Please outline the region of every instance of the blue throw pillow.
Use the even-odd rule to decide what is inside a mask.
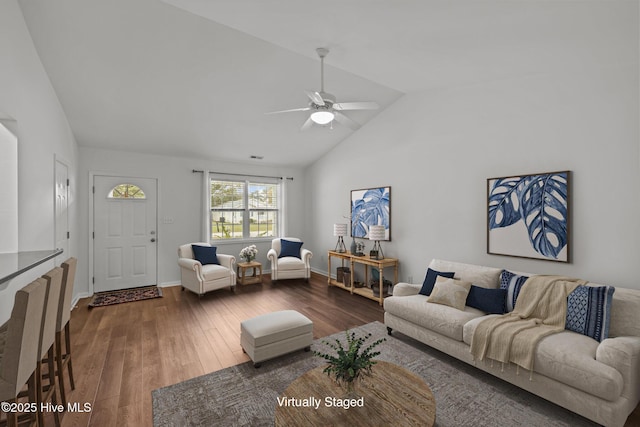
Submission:
[[[514,310],[518,296],[522,287],[526,281],[530,277],[526,276],[518,275],[507,270],[503,270],[501,274],[500,281],[500,289],[504,289],[507,291],[506,300],[506,307],[505,305],[506,312],[510,312]]]
[[[290,240],[281,239],[281,250],[278,258],[289,257],[296,257],[301,259],[301,248],[304,242],[288,241]]]
[[[198,261],[203,265],[211,264],[215,264],[219,265],[219,261],[217,257],[217,247],[206,246],[192,245],[192,249],[194,253],[194,258]]]
[[[423,295],[429,296],[433,290],[437,277],[437,276],[441,276],[447,278],[453,278],[456,272],[441,272],[428,268],[422,287],[419,293]]]
[[[466,304],[467,306],[476,308],[490,314],[505,314],[505,306],[507,291],[506,289],[489,289],[473,285],[472,285],[466,300]]]
[[[567,297],[567,312],[565,329],[573,331],[593,338],[600,342],[608,337],[612,299],[615,288],[611,286],[599,286],[597,287],[580,285]]]

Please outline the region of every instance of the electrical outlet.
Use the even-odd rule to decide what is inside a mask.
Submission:
[[[407,278],[408,283],[412,284],[413,282],[413,278],[412,276],[408,276],[408,280]]]

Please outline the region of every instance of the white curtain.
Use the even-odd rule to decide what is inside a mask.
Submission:
[[[204,170],[202,176],[202,199],[203,203],[202,216],[202,242],[210,242],[211,231],[210,208],[210,202],[211,198],[210,191],[210,173],[208,170]]]
[[[286,214],[288,210],[287,207],[287,197],[288,181],[289,181],[286,177],[282,177],[280,187],[281,191],[281,195],[280,197],[281,201],[280,216],[280,226],[279,231],[280,237],[288,237],[287,225],[287,221]]]

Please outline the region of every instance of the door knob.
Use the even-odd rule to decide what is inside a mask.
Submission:
[[[149,240],[152,242],[155,242],[156,240],[157,239],[153,238]]]

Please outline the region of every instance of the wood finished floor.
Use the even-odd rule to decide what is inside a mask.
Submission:
[[[88,309],[89,298],[80,301],[71,316],[71,329],[76,390],[68,392],[68,401],[92,405],[91,413],[64,413],[62,427],[85,426],[152,426],[151,390],[172,384],[250,360],[239,345],[240,321],[276,310],[295,309],[314,321],[314,338],[319,338],[374,321],[383,321],[383,311],[378,303],[334,287],[327,288],[326,276],[313,274],[310,283],[292,280],[272,284],[266,275],[263,285],[238,286],[235,293],[225,290],[211,292],[201,298],[178,287],[163,288],[164,298]],[[640,405],[626,422],[625,427],[640,426]],[[44,425],[53,425],[53,419],[47,419]]]

